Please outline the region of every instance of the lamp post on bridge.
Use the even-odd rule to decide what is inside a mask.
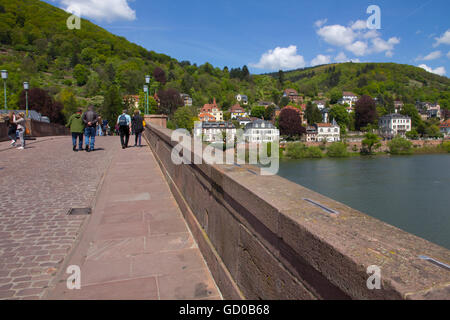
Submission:
[[[28,96],[29,84],[28,82],[24,82],[23,85],[24,85],[24,89],[26,93],[26,118],[28,118],[28,109],[29,111],[28,102]]]
[[[144,85],[144,91],[146,99],[146,107],[145,114],[147,114],[148,104],[148,89],[149,91],[148,85]]]
[[[1,76],[4,81],[4,109],[7,110],[7,103],[6,86],[6,81],[8,78],[8,71],[6,70],[1,70]]]
[[[147,89],[147,99],[146,110],[146,114],[149,114],[149,92],[150,82],[151,78],[150,75],[146,75],[145,78]]]

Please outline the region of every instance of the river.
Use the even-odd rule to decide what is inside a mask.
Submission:
[[[347,159],[291,160],[281,160],[279,175],[303,186],[320,193],[385,222],[447,248],[450,249],[450,154],[435,155],[397,156],[358,157]]]

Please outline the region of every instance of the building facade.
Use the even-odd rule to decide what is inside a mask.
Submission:
[[[245,126],[244,137],[247,142],[252,143],[267,143],[277,141],[279,141],[279,135],[280,137],[279,131],[272,123],[265,121],[261,120],[257,120],[250,123]]]
[[[202,137],[203,142],[217,142],[224,141],[224,134],[227,142],[234,141],[236,137],[236,127],[230,122],[203,122],[196,125],[194,129],[194,137]]]
[[[215,122],[221,122],[224,120],[223,116],[223,112],[218,106],[216,102],[216,99],[214,98],[213,104],[205,104],[203,108],[201,109],[200,114],[204,113],[205,114],[209,114],[213,116],[215,120]]]
[[[283,97],[285,97],[289,98],[290,102],[292,102],[296,104],[300,104],[303,103],[303,97],[299,95],[299,93],[294,89],[286,89],[285,91],[284,89]]]
[[[359,99],[357,95],[352,92],[345,92],[344,90],[343,95],[342,99],[337,103],[344,105],[344,104],[348,104],[350,108],[354,109],[353,108],[354,106],[358,100]]]
[[[243,118],[248,118],[249,115],[248,114],[245,110],[244,108],[237,104],[237,105],[232,106],[230,112],[231,110],[231,119],[234,120],[240,117]]]
[[[341,140],[340,137],[340,129],[339,125],[335,124],[325,123],[318,123],[320,124],[316,124],[317,132],[317,142],[338,142]]]
[[[405,115],[397,114],[391,114],[383,116],[379,120],[379,130],[382,137],[387,139],[391,139],[399,135],[405,137],[407,132],[410,132],[412,129],[412,121],[410,117]]]
[[[245,95],[238,94],[236,97],[236,99],[238,102],[243,104],[244,105],[248,105],[248,97]]]

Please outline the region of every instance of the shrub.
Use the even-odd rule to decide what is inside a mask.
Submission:
[[[348,157],[351,155],[350,154],[347,150],[347,146],[345,143],[341,142],[335,142],[328,147],[327,154],[330,157],[337,158]]]
[[[294,159],[315,158],[323,158],[324,154],[323,153],[319,147],[308,147],[301,143],[290,143],[287,147],[287,151],[286,153],[288,157]]]
[[[412,143],[408,140],[402,137],[397,137],[388,143],[388,146],[391,154],[398,155],[405,155],[412,154],[413,152],[413,147]]]
[[[443,143],[442,147],[449,153],[450,153],[450,141],[447,141]]]

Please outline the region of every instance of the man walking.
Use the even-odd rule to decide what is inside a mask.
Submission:
[[[98,114],[94,111],[94,107],[92,105],[88,107],[88,111],[84,113],[83,117],[83,121],[85,125],[85,140],[86,150],[87,152],[94,151],[95,147],[95,143],[96,129],[98,118]]]
[[[83,150],[83,134],[85,127],[82,117],[82,110],[78,109],[77,113],[73,115],[70,117],[68,122],[67,127],[69,127],[72,134],[73,148],[73,152],[78,152],[77,145],[77,137],[79,141],[79,151]]]
[[[124,150],[128,147],[130,132],[131,134],[131,117],[127,114],[127,110],[123,110],[123,113],[118,117],[117,124],[119,126],[119,130],[122,147]]]

